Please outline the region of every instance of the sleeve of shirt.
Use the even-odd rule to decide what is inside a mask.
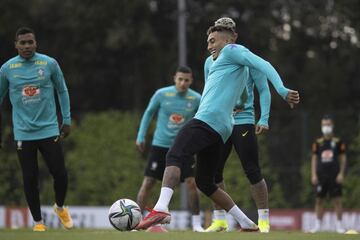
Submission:
[[[253,80],[256,87],[259,93],[260,103],[261,114],[258,122],[257,125],[260,125],[268,127],[268,122],[270,113],[271,101],[271,96],[269,88],[268,82],[265,75],[261,72],[257,70],[252,68],[251,70],[250,68],[250,75]]]
[[[60,106],[63,120],[63,124],[70,125],[71,125],[70,105],[70,101],[68,91],[63,74],[56,60],[53,59],[51,63],[52,72],[51,77],[53,83],[56,91],[57,92]]]
[[[0,104],[2,103],[5,96],[8,91],[9,85],[8,81],[5,74],[5,68],[3,65],[0,69]]]
[[[286,99],[289,89],[285,88],[281,79],[278,73],[272,65],[268,62],[250,51],[246,48],[242,48],[236,45],[232,45],[233,47],[226,47],[225,51],[227,51],[229,56],[231,60],[241,65],[244,65],[258,70],[265,74],[267,79],[271,82],[278,93],[283,99]]]
[[[140,124],[139,130],[137,136],[136,142],[144,142],[145,140],[146,133],[150,124],[154,114],[158,109],[160,106],[160,94],[158,90],[152,97],[142,117]]]

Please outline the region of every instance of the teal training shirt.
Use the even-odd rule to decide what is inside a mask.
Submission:
[[[194,116],[199,106],[201,95],[192,89],[188,89],[187,92],[181,93],[177,91],[175,85],[158,89],[152,97],[142,117],[137,137],[137,142],[144,142],[146,133],[155,112],[157,112],[157,118],[156,127],[153,138],[152,145],[169,148],[172,144],[178,132],[182,126]]]
[[[231,134],[233,125],[232,110],[240,98],[241,94],[245,89],[249,75],[249,69],[254,69],[264,73],[266,78],[261,78],[265,82],[267,78],[272,82],[282,82],[280,77],[271,64],[253,53],[243,46],[236,44],[228,44],[221,50],[217,59],[211,65],[211,56],[206,60],[204,68],[205,74],[205,85],[200,104],[199,109],[194,117],[206,123],[221,135],[224,143]],[[286,97],[287,91],[284,87],[281,95]]]
[[[37,140],[59,135],[59,126],[57,118],[54,89],[57,92],[64,124],[71,125],[70,110],[70,104],[68,90],[61,70],[55,59],[43,54],[35,53],[33,57],[27,60],[19,56],[17,56],[7,61],[0,69],[0,104],[8,91],[12,108],[13,125],[15,140]]]
[[[248,124],[255,124],[255,119],[254,98],[254,85],[259,92],[261,115],[258,124],[268,127],[268,122],[270,110],[271,102],[271,96],[268,83],[265,75],[259,71],[253,68],[250,68],[250,72],[249,77],[247,80],[246,89],[248,97],[244,105],[244,110],[234,115],[235,125]]]

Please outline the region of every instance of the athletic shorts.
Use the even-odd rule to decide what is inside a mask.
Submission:
[[[235,125],[233,129],[232,134],[228,140],[224,145],[221,159],[218,166],[215,178],[217,183],[223,182],[223,173],[226,162],[231,152],[233,145],[240,160],[245,173],[251,184],[255,184],[263,179],[260,168],[259,163],[258,148],[256,136],[255,131],[255,126],[252,124],[243,124],[239,125]]]
[[[166,155],[169,149],[170,148],[166,148],[157,146],[152,146],[150,150],[147,164],[145,168],[144,175],[150,177],[152,177],[158,180],[162,181],[163,176],[166,164]],[[184,164],[181,171],[181,181],[183,182],[186,178],[193,177],[194,177],[195,167],[195,158],[192,156],[189,161]]]
[[[342,195],[342,184],[337,183],[336,180],[336,175],[330,176],[323,176],[319,175],[319,182],[315,187],[316,197],[320,198],[324,198],[328,195],[331,198],[337,197],[341,197]]]
[[[167,166],[176,166],[180,167],[184,164],[195,154],[197,155],[196,166],[196,178],[204,180],[208,184],[215,184],[214,178],[217,165],[220,158],[223,144],[221,136],[206,123],[197,119],[192,119],[181,128],[175,139],[175,141],[168,153],[166,162]]]

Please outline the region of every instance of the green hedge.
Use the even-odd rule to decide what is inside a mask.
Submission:
[[[66,162],[69,173],[69,189],[67,199],[67,205],[110,205],[119,198],[126,198],[135,199],[143,178],[143,170],[146,163],[146,154],[142,155],[137,150],[135,144],[136,135],[141,114],[129,112],[109,111],[108,112],[90,113],[85,114],[79,123],[73,123],[71,136],[63,142],[66,155]],[[5,148],[1,151],[0,168],[0,194],[1,204],[10,205],[26,205],[22,188],[21,173],[14,147],[11,138],[10,128],[5,128],[4,134],[6,140]],[[224,178],[228,192],[243,209],[254,209],[255,205],[250,195],[249,183],[243,172],[240,162],[233,150],[225,168]],[[283,208],[290,207],[291,203],[287,202],[278,179],[277,171],[270,165],[266,135],[258,137],[260,161],[262,172],[269,186],[270,208]],[[344,202],[345,207],[359,208],[360,189],[356,187],[360,185],[359,173],[360,169],[360,133],[349,149],[356,158],[349,160],[349,169],[344,186]],[[302,176],[302,188],[293,190],[302,192],[302,207],[312,207],[314,194],[310,182],[310,160],[306,159],[301,170]],[[53,185],[51,178],[43,162],[39,160],[41,196],[42,204],[52,204],[54,200]],[[171,206],[172,210],[180,208],[179,188],[177,188]],[[203,210],[211,208],[211,201],[201,194],[201,205]],[[160,188],[160,183],[158,183],[151,196],[151,201],[155,204]],[[148,137],[150,143],[151,133]]]

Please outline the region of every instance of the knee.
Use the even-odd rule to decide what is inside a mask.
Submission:
[[[245,172],[247,177],[249,181],[252,185],[259,183],[263,178],[263,177],[259,168],[257,168],[253,170],[246,170]]]
[[[191,191],[197,190],[197,187],[196,182],[194,177],[189,177],[185,179],[185,183],[188,189]]]
[[[145,177],[141,186],[141,191],[146,191],[151,190],[156,183],[156,179],[151,177]]]
[[[53,174],[53,176],[56,182],[57,181],[67,181],[68,177],[67,171],[65,170],[61,171],[60,171]]]
[[[37,186],[38,182],[38,178],[36,174],[32,174],[26,173],[28,174],[24,174],[23,177],[24,186],[26,187],[27,186],[35,186],[33,185]]]
[[[217,190],[218,186],[210,179],[202,177],[198,177],[198,175],[195,179],[197,187],[198,187],[200,191],[204,193],[205,195],[209,197],[211,195]]]

